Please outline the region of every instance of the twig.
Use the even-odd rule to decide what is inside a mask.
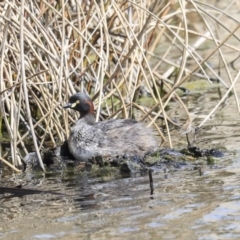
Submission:
[[[150,195],[153,195],[154,191],[153,180],[152,173],[152,169],[149,169],[148,174],[149,172],[149,176],[150,190]]]
[[[14,166],[11,164],[6,160],[1,157],[0,156],[0,160],[5,164],[15,171],[15,172],[19,173],[22,172],[22,171],[18,169]]]
[[[39,163],[43,171],[45,171],[45,168],[42,161],[41,154],[40,154],[38,146],[37,141],[34,130],[32,121],[30,107],[29,102],[29,98],[28,94],[27,85],[25,74],[24,53],[24,14],[25,4],[25,0],[21,0],[21,8],[20,27],[20,48],[21,66],[21,70],[23,86],[23,90],[26,106],[27,116],[31,132],[32,137],[36,152]]]

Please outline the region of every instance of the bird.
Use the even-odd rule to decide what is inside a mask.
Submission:
[[[94,104],[90,97],[85,92],[78,92],[71,96],[68,103],[63,106],[63,108],[69,108],[79,112],[80,117],[72,128],[71,126],[70,134],[67,140],[68,149],[71,155],[76,160],[83,162],[87,162],[99,157],[110,159],[113,159],[125,157],[135,157],[144,158],[145,155],[153,152],[158,149],[159,143],[153,133],[153,129],[145,127],[144,123],[131,119],[113,119],[96,122],[96,118],[94,114]]]

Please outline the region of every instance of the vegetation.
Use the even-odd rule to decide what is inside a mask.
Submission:
[[[118,118],[135,118],[137,111],[141,113],[138,120],[145,121],[156,129],[161,138],[172,147],[170,128],[175,125],[180,127],[179,122],[173,122],[168,114],[168,106],[171,101],[175,101],[178,108],[184,110],[185,122],[183,133],[192,130],[192,119],[187,107],[183,101],[177,90],[187,81],[201,78],[211,83],[216,79],[225,90],[221,100],[199,125],[201,127],[232,91],[235,95],[236,105],[239,106],[238,100],[234,86],[239,76],[231,68],[225,54],[230,51],[235,53],[234,57],[238,56],[240,50],[238,46],[240,41],[235,32],[240,28],[239,22],[228,14],[228,8],[237,8],[236,1],[222,3],[223,6],[213,6],[207,1],[148,1],[113,1],[109,0],[93,1],[44,1],[16,1],[0,2],[0,80],[0,130],[1,142],[10,141],[10,151],[0,152],[0,160],[6,159],[10,155],[13,166],[21,165],[20,156],[28,153],[32,145],[40,158],[40,150],[50,146],[55,146],[64,141],[69,133],[69,125],[76,120],[77,116],[62,110],[62,106],[75,91],[87,91],[94,99],[97,119]],[[143,101],[138,101],[145,96],[151,99],[150,105]],[[225,26],[224,20],[230,21],[231,29]],[[203,47],[209,50],[202,51]]]

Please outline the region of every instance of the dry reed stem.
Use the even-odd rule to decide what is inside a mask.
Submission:
[[[15,171],[15,172],[19,173],[22,172],[22,171],[18,169],[13,165],[8,162],[8,161],[1,157],[0,156],[0,160],[5,164]]]

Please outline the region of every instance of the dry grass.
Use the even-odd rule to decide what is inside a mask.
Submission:
[[[0,3],[0,79],[0,117],[1,135],[6,130],[10,141],[10,150],[4,155],[0,153],[1,158],[5,158],[10,154],[13,166],[21,165],[19,148],[24,154],[28,153],[27,143],[32,142],[40,159],[40,150],[48,145],[55,146],[65,139],[69,131],[68,126],[76,120],[76,115],[68,115],[68,111],[63,111],[61,106],[66,102],[71,94],[77,91],[84,91],[89,93],[95,101],[97,119],[101,118],[124,117],[134,117],[136,110],[141,111],[141,120],[145,121],[154,126],[163,139],[168,141],[172,148],[170,126],[174,124],[168,116],[166,107],[170,101],[174,100],[179,108],[185,109],[186,117],[186,131],[191,129],[192,120],[187,108],[176,91],[181,84],[194,76],[205,79],[210,82],[212,78],[216,79],[228,90],[221,101],[225,100],[229,91],[233,91],[238,106],[238,98],[234,87],[239,75],[235,79],[224,54],[228,51],[234,51],[237,57],[240,48],[228,39],[239,40],[236,33],[240,26],[239,22],[228,13],[229,9],[238,7],[235,1],[226,4],[223,9],[207,4],[202,1],[134,1],[45,1],[23,1],[4,1]],[[147,94],[152,100],[151,106],[137,100]],[[211,51],[205,52],[199,51],[200,46],[210,45]],[[232,29],[225,25],[222,19],[226,19],[231,23]],[[223,81],[216,66],[218,66],[225,77]],[[200,126],[205,122],[216,109],[213,109]],[[161,121],[166,130],[163,135]],[[211,67],[209,62],[214,62],[215,68]]]

